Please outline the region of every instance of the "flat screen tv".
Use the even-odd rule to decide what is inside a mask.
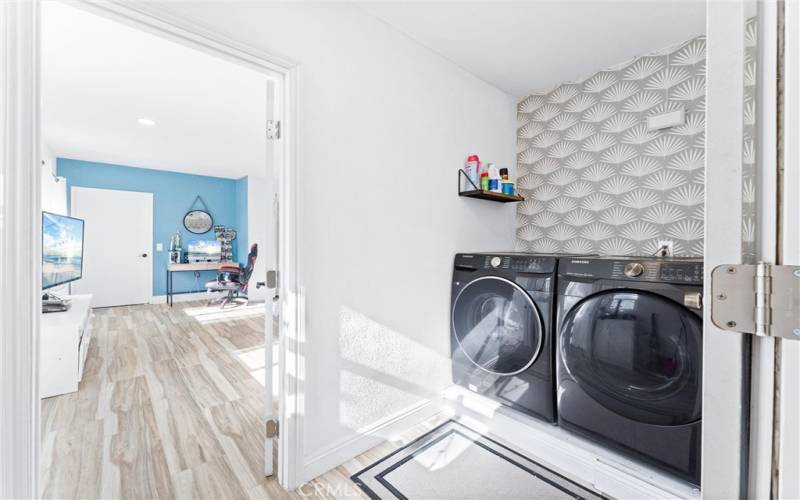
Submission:
[[[47,212],[42,212],[42,288],[47,289],[77,280],[82,277],[84,226],[84,220]]]

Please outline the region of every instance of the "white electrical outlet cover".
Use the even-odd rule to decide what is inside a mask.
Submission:
[[[163,251],[163,243],[157,243],[156,246],[156,251]]]
[[[674,254],[674,241],[670,240],[659,240],[657,244],[659,249],[666,248],[667,253],[664,257],[672,257]]]
[[[680,107],[680,108],[672,111],[647,117],[647,126],[649,131],[653,131],[683,125],[685,122],[685,107]]]

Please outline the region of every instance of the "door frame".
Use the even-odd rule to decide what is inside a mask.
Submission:
[[[0,275],[17,285],[13,287],[0,287],[1,367],[0,388],[10,399],[5,406],[10,411],[0,411],[0,443],[5,451],[0,467],[0,498],[38,498],[39,412],[38,367],[39,317],[41,305],[39,281],[41,261],[40,136],[40,0],[0,2],[1,49],[0,118],[1,153],[0,172],[4,180],[0,225]],[[277,102],[282,122],[281,139],[275,142],[281,159],[278,193],[281,200],[280,221],[280,305],[282,317],[279,328],[279,416],[281,436],[279,444],[278,482],[286,489],[295,489],[302,474],[304,392],[302,387],[305,370],[304,343],[304,295],[299,258],[299,209],[298,84],[300,69],[296,63],[264,52],[170,15],[149,4],[108,1],[76,0],[72,5],[261,72],[275,80],[279,91]],[[3,128],[7,122],[15,126]]]
[[[145,214],[147,222],[148,241],[146,243],[148,266],[149,272],[146,277],[146,293],[144,302],[133,302],[129,304],[119,304],[123,305],[146,304],[153,303],[153,275],[154,269],[153,246],[153,193],[149,192],[90,187],[70,185],[69,198],[69,214],[73,215],[73,208],[76,195],[82,192],[93,191],[100,191],[112,193],[133,193],[136,195],[145,195],[149,201],[147,214]],[[84,240],[84,253],[86,244]],[[77,287],[77,284],[72,285]]]
[[[742,263],[742,189],[744,40],[746,15],[746,0],[725,1],[707,1],[707,43],[705,224],[704,287],[706,295],[711,288],[711,272],[717,265]],[[751,338],[745,334],[725,331],[715,326],[711,320],[711,307],[704,307],[702,467],[701,480],[702,496],[708,498],[745,498],[748,490],[750,403],[750,354]]]

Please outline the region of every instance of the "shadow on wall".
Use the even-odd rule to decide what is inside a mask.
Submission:
[[[439,389],[450,380],[450,359],[351,309],[342,307],[339,316],[339,344],[341,364],[339,387],[340,392],[339,421],[341,425],[357,432],[391,415],[417,404],[424,399],[439,398]]]

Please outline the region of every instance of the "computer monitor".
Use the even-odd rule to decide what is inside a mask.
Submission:
[[[77,280],[82,277],[84,228],[84,220],[43,211],[42,216],[42,290],[47,289]]]

